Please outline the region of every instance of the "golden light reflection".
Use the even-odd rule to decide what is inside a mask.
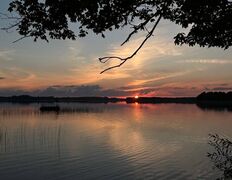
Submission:
[[[133,116],[134,116],[133,120],[139,123],[141,123],[143,118],[142,105],[137,102],[135,102],[134,105],[133,112]]]

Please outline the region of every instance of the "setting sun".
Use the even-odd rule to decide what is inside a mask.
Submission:
[[[2,180],[23,179],[47,179],[51,180],[62,179],[130,179],[199,179],[232,179],[232,98],[232,20],[232,0],[163,0],[61,0],[0,0],[0,176]]]

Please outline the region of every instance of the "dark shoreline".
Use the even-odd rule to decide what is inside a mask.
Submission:
[[[25,95],[20,96],[0,97],[0,103],[20,103],[24,104],[37,103],[113,103],[124,102],[130,104],[130,103],[149,104],[171,103],[190,104],[194,104],[211,105],[215,106],[216,105],[221,106],[225,105],[228,106],[232,105],[232,100],[227,98],[227,99],[210,99],[201,98],[200,95],[196,97],[176,97],[172,98],[168,97],[141,97],[137,98],[131,97],[122,98],[100,97],[55,97],[51,96],[47,97],[37,97]]]
[[[53,110],[53,108],[60,108],[58,103],[90,103],[95,104],[100,103],[104,104],[111,103],[119,103],[121,102],[129,104],[135,103],[142,104],[171,104],[169,103],[176,104],[194,104],[203,110],[216,110],[223,111],[225,110],[232,111],[232,92],[225,93],[223,92],[210,92],[206,93],[204,92],[196,97],[176,97],[172,98],[168,97],[137,97],[139,98],[131,97],[122,98],[100,97],[55,97],[51,96],[47,97],[37,97],[26,95],[6,97],[0,97],[0,103],[25,104],[31,104],[35,103],[42,104],[52,104],[48,106],[40,106],[49,111]]]

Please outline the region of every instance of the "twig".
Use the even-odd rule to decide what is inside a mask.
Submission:
[[[24,36],[12,42],[13,43],[15,43],[25,38],[30,37],[29,34],[28,36]]]
[[[153,27],[148,33],[146,37],[140,45],[134,52],[132,55],[125,58],[123,58],[116,56],[105,57],[99,58],[99,60],[101,63],[105,63],[112,59],[117,59],[123,61],[119,64],[114,66],[109,67],[99,73],[101,74],[107,71],[121,66],[128,60],[134,57],[143,46],[146,42],[153,34],[153,33],[156,28],[162,17],[161,15],[160,15],[157,20]]]
[[[0,29],[4,31],[9,32],[9,30],[10,30],[15,27],[19,25],[21,23],[19,22],[18,22],[14,24],[11,24],[7,27],[0,28]]]
[[[149,21],[153,18],[155,17],[153,16],[151,17],[142,23],[141,23],[138,25],[133,25],[134,30],[130,33],[126,39],[121,45],[122,46],[130,40],[133,35],[137,33],[139,29],[145,28],[146,31],[146,27],[145,27]]]
[[[19,20],[23,18],[21,17],[11,16],[7,14],[3,13],[0,12],[0,15],[1,19],[4,19],[2,20],[7,19],[12,19]],[[3,17],[2,18],[2,16],[3,16]]]

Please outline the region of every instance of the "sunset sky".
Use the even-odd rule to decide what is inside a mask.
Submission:
[[[41,41],[35,42],[30,38],[22,40],[16,43],[11,43],[20,37],[16,32],[7,33],[0,30],[0,96],[16,95],[28,93],[34,95],[75,96],[132,96],[136,95],[145,96],[194,96],[203,91],[213,90],[216,91],[225,91],[232,90],[232,53],[231,48],[227,50],[216,48],[206,48],[182,46],[175,46],[173,42],[173,38],[177,33],[181,31],[181,28],[167,21],[163,20],[158,26],[153,37],[149,41],[141,50],[136,57],[130,60],[122,67],[100,74],[100,72],[114,63],[114,60],[109,64],[101,64],[97,58],[109,55],[124,56],[130,55],[139,45],[143,39],[145,34],[141,33],[136,36],[127,44],[121,47],[120,45],[130,32],[129,28],[106,33],[106,38],[104,39],[91,33],[86,37],[75,41],[67,40],[51,40],[49,43]],[[10,0],[1,0],[0,5],[0,12],[6,12],[7,7]],[[9,21],[0,19],[0,27],[8,26]]]

